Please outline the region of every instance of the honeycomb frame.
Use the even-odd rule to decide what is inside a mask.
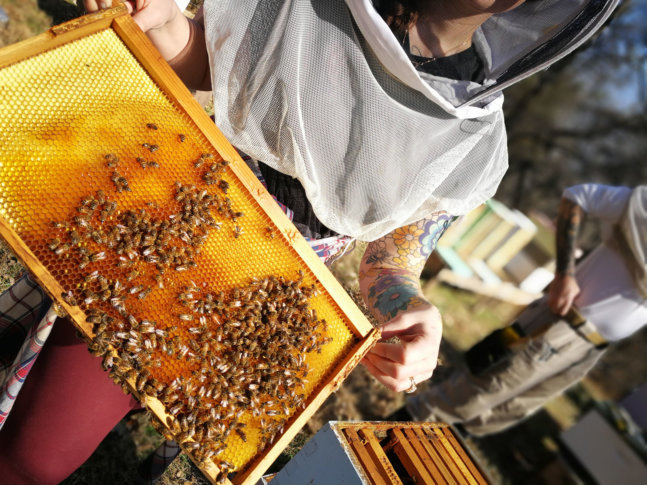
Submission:
[[[142,208],[145,202],[150,213],[163,217],[173,195],[168,182],[190,173],[201,153],[214,153],[217,160],[226,162],[232,205],[245,214],[239,224],[245,231],[236,235],[239,225],[225,220],[224,229],[209,237],[196,261],[203,267],[214,268],[204,280],[218,289],[229,289],[245,283],[245,276],[263,277],[277,272],[290,278],[303,270],[305,283],[315,285],[320,294],[313,299],[313,306],[327,321],[335,337],[311,363],[316,372],[308,386],[305,408],[290,415],[288,423],[272,445],[261,451],[248,452],[231,484],[254,484],[331,392],[335,390],[380,336],[249,169],[126,12],[123,5],[53,27],[49,32],[0,50],[0,75],[1,107],[0,182],[4,190],[0,198],[0,234],[52,298],[65,309],[83,335],[93,338],[93,326],[86,321],[88,308],[71,305],[62,295],[79,288],[82,276],[75,257],[56,257],[49,246],[57,233],[50,223],[72,218],[81,198],[102,189],[124,209]],[[170,416],[161,401],[138,392],[135,379],[130,379],[129,388],[162,423]],[[111,180],[106,154],[128,162],[119,165],[133,189],[121,192]],[[182,272],[166,278],[166,286],[178,291],[193,280]],[[220,472],[214,461],[195,462],[213,483]],[[152,300],[149,306],[173,308],[166,295]],[[145,168],[134,162],[138,155],[158,165]],[[181,183],[200,184],[201,178],[194,173]],[[56,96],[55,86],[65,86],[64,96]],[[91,110],[91,115],[79,116],[80,106]],[[95,58],[87,55],[94,48],[103,53]],[[124,76],[125,72],[135,76],[136,82]],[[89,72],[74,78],[79,69]],[[32,76],[41,80],[30,84]],[[261,266],[266,272],[255,272]]]

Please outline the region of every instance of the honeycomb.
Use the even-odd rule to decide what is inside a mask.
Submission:
[[[132,269],[118,266],[123,257],[88,238],[71,241],[72,221],[79,217],[85,199],[104,193],[107,200],[116,202],[116,210],[98,224],[116,226],[119,213],[145,211],[151,219],[166,220],[178,210],[178,184],[224,198],[222,186],[205,184],[205,167],[222,162],[222,158],[174,98],[158,86],[114,31],[108,28],[0,69],[0,215],[50,274],[75,299],[86,314],[99,303],[84,304],[84,293],[89,275],[98,274],[109,280],[126,282]],[[194,258],[196,265],[181,272],[171,266],[161,275],[149,266],[136,262],[137,275],[130,284],[146,288],[146,298],[129,298],[129,312],[138,320],[154,320],[161,329],[176,326],[183,339],[192,339],[189,330],[195,323],[176,318],[184,311],[177,295],[191,286],[226,293],[272,275],[318,289],[309,304],[327,324],[322,331],[328,342],[317,351],[304,354],[310,370],[302,389],[305,399],[321,386],[334,368],[358,341],[351,324],[335,302],[266,213],[231,169],[223,165],[226,194],[239,217],[221,217],[219,230],[211,230]],[[228,439],[226,449],[218,458],[229,462],[240,471],[260,452],[260,424],[250,415],[242,415],[240,420],[249,424],[245,429],[246,441],[233,432]],[[192,366],[180,360],[161,355],[162,366],[154,370],[155,379],[166,385],[192,371]],[[203,154],[214,154],[212,159],[200,161]],[[94,255],[93,261],[83,261],[84,255]],[[69,250],[61,251],[62,244],[70,244]]]

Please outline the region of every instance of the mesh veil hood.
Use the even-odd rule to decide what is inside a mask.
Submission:
[[[206,0],[205,5],[205,28],[211,64],[216,124],[234,146],[282,172],[299,179],[319,220],[332,230],[363,240],[373,240],[403,225],[442,210],[461,216],[493,196],[507,167],[506,138],[502,112],[502,88],[545,67],[583,43],[606,19],[618,1],[547,0],[529,3],[487,20],[473,39],[486,68],[486,82],[454,81],[416,72],[399,43],[368,0]]]

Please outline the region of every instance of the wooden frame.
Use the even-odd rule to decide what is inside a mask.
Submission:
[[[350,328],[359,341],[348,355],[340,361],[330,373],[331,377],[309,396],[305,409],[291,418],[285,430],[275,443],[257,456],[246,468],[234,478],[233,483],[247,485],[256,483],[264,472],[328,396],[338,388],[346,377],[380,337],[380,331],[372,327],[361,311],[339,284],[249,169],[170,67],[128,15],[125,6],[120,5],[115,8],[82,17],[60,25],[41,35],[0,50],[0,69],[105,29],[113,29],[144,68],[153,81],[192,119],[209,143],[213,145],[224,159],[231,162],[230,168],[251,195],[260,205],[284,238],[295,251],[304,264],[317,276],[318,280],[352,324]],[[60,298],[63,288],[16,233],[6,219],[0,216],[0,234],[51,297],[67,311],[75,325],[86,335],[92,335],[92,326],[85,322],[85,314],[79,307],[71,306]],[[167,415],[161,402],[156,399],[145,396],[140,399],[164,423]],[[214,482],[218,472],[217,467],[211,461],[211,465],[198,464],[210,480]],[[131,389],[136,389],[132,380]]]
[[[403,482],[398,476],[388,454],[395,453],[397,459],[410,477],[418,483],[487,485],[488,481],[485,476],[453,434],[448,424],[440,423],[387,422],[337,422],[332,424],[341,440],[345,440],[350,454],[361,467],[372,485],[385,484],[399,485]],[[377,436],[378,433],[387,435],[381,443]]]

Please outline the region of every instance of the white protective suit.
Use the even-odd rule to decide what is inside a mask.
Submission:
[[[416,71],[399,42],[368,0],[205,0],[205,29],[211,64],[216,124],[234,146],[281,172],[296,177],[301,182],[318,219],[333,231],[367,241],[377,239],[393,230],[441,210],[460,216],[493,196],[508,165],[501,89],[557,61],[589,38],[608,17],[619,0],[548,0],[526,3],[509,12],[493,16],[475,33],[474,44],[485,66],[486,79],[483,84],[445,79]]]

